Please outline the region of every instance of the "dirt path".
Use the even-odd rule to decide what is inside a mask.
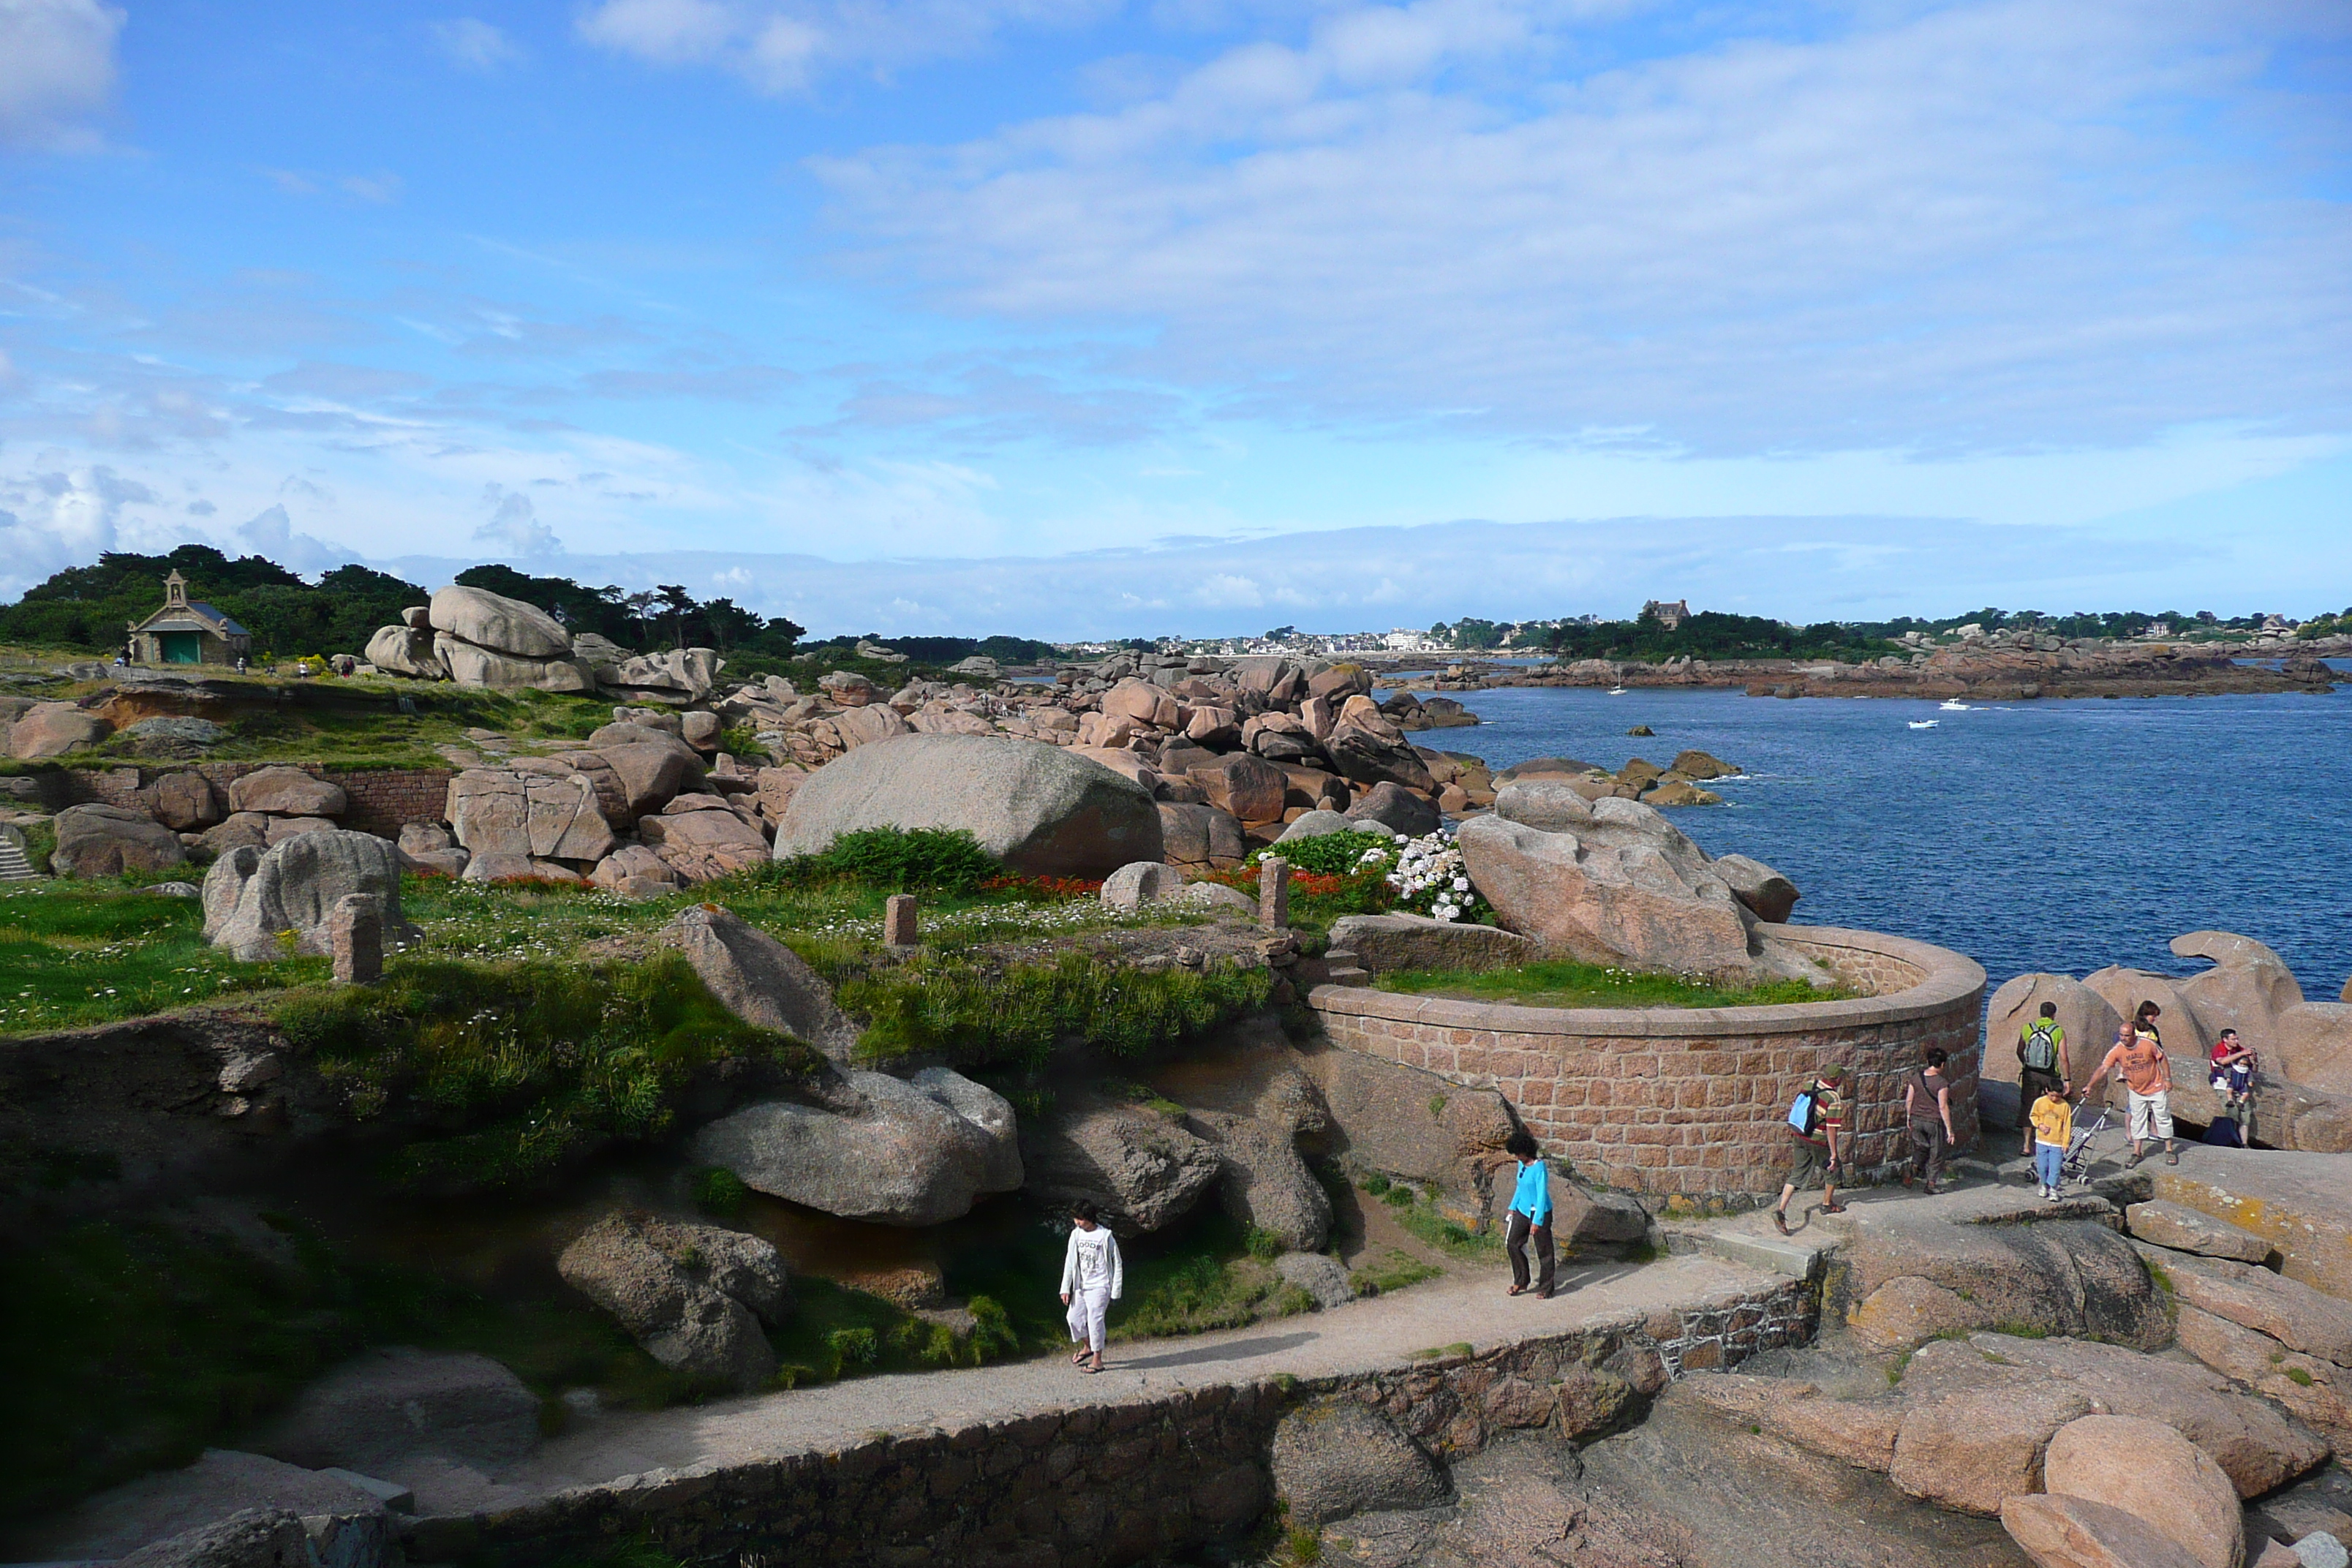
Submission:
[[[830,1446],[878,1431],[1003,1420],[1031,1413],[1282,1373],[1311,1378],[1403,1363],[1416,1352],[1463,1342],[1483,1349],[1529,1334],[1556,1334],[1756,1288],[1772,1277],[1718,1258],[1692,1256],[1643,1264],[1602,1263],[1569,1266],[1554,1300],[1506,1297],[1499,1269],[1464,1269],[1403,1291],[1325,1311],[1190,1338],[1115,1347],[1111,1368],[1100,1375],[1079,1373],[1062,1354],[968,1370],[859,1378],[814,1388],[649,1413],[608,1413],[549,1443],[491,1488],[418,1484],[420,1511],[463,1511],[518,1504],[551,1492],[655,1470],[779,1456]]]

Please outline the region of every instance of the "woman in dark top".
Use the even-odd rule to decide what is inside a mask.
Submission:
[[[1956,1141],[1950,1119],[1950,1086],[1945,1072],[1949,1055],[1941,1048],[1928,1050],[1924,1067],[1913,1072],[1905,1088],[1906,1120],[1913,1158],[1904,1178],[1906,1187],[1918,1178],[1924,1178],[1926,1193],[1936,1194],[1944,1158]]]

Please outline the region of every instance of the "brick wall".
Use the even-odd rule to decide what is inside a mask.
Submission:
[[[267,766],[290,765],[342,787],[350,802],[341,826],[393,838],[408,821],[441,821],[454,769],[426,768],[329,769],[318,763],[226,762],[170,765],[124,766],[108,769],[66,768],[37,774],[41,799],[52,810],[77,804],[99,803],[146,809],[142,792],[165,774],[193,771],[211,780],[226,796],[227,785],[236,779]]]
[[[1437,1457],[1459,1459],[1507,1429],[1548,1428],[1572,1439],[1641,1413],[1613,1400],[1654,1391],[1685,1370],[1730,1368],[1759,1350],[1811,1342],[1819,1325],[1819,1286],[1780,1280],[1570,1333],[1530,1336],[1482,1352],[1315,1380],[1256,1380],[963,1426],[868,1435],[827,1449],[634,1475],[489,1513],[400,1521],[409,1563],[484,1560],[535,1568],[640,1533],[689,1562],[764,1563],[771,1568],[847,1568],[854,1564],[1047,1564],[1080,1568],[1155,1560],[1245,1534],[1273,1502],[1266,1458],[1276,1425],[1306,1400],[1354,1398],[1378,1406]]]
[[[1901,1104],[1904,1081],[1933,1046],[1950,1053],[1955,1133],[1963,1148],[1977,1139],[1976,1081],[1984,971],[1965,956],[1903,939],[1827,928],[1780,927],[1773,932],[1878,995],[1778,1007],[1626,1010],[1533,1008],[1391,994],[1361,987],[1318,986],[1309,997],[1334,1045],[1433,1072],[1466,1086],[1500,1089],[1549,1154],[1568,1160],[1584,1179],[1672,1204],[1738,1207],[1780,1189],[1789,1160],[1786,1110],[1811,1075],[1834,1059],[1852,1072],[1853,1160],[1865,1173],[1890,1173],[1907,1154]]]

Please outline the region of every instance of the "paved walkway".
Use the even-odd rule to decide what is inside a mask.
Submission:
[[[1405,1364],[1414,1352],[1465,1342],[1481,1350],[1526,1337],[1562,1333],[1769,1284],[1769,1273],[1713,1257],[1678,1256],[1643,1265],[1600,1263],[1564,1268],[1560,1293],[1549,1301],[1505,1296],[1507,1276],[1498,1269],[1456,1273],[1374,1300],[1231,1331],[1112,1347],[1109,1371],[1081,1374],[1061,1355],[967,1370],[864,1377],[808,1389],[656,1412],[607,1414],[549,1443],[483,1496],[418,1486],[420,1512],[509,1506],[565,1488],[593,1484],[659,1468],[748,1460],[832,1447],[870,1433],[912,1426],[953,1427],[1055,1409],[1286,1373],[1307,1378]]]

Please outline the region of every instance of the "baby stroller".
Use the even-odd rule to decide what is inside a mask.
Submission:
[[[2070,1181],[2078,1185],[2087,1186],[2090,1181],[2089,1169],[2095,1157],[2095,1142],[2098,1136],[2109,1129],[2109,1110],[2103,1100],[2095,1117],[2088,1125],[2077,1124],[2062,1166],[2059,1185],[2063,1188]]]

